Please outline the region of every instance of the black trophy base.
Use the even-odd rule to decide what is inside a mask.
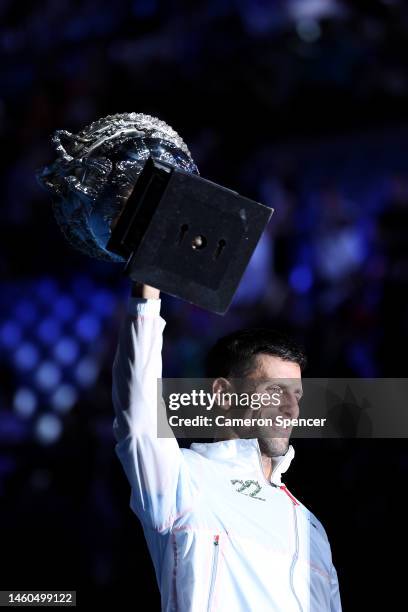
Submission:
[[[113,231],[107,249],[126,257],[125,274],[133,280],[152,286],[163,292],[182,299],[215,313],[223,314],[227,311],[251,256],[265,227],[273,213],[273,209],[243,197],[235,192],[202,178],[149,158],[144,167]]]

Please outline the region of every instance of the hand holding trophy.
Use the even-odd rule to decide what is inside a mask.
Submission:
[[[134,281],[143,283],[217,313],[224,314],[228,308],[242,276],[264,228],[272,215],[273,209],[243,197],[235,192],[199,177],[198,170],[186,145],[178,134],[162,120],[140,113],[125,113],[106,116],[86,127],[76,135],[64,130],[57,130],[51,138],[58,157],[54,162],[37,172],[37,179],[43,187],[52,193],[54,214],[63,233],[72,246],[92,257],[108,261],[125,263],[125,273]]]

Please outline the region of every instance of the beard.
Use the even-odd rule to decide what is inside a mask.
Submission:
[[[268,438],[262,437],[258,439],[259,447],[262,454],[272,458],[278,456],[283,455],[287,452],[289,445],[289,437],[279,438],[276,437],[272,438]]]

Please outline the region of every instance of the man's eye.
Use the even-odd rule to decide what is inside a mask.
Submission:
[[[268,390],[274,393],[277,393],[281,395],[283,392],[282,388],[280,386],[276,385],[273,386],[268,388]]]

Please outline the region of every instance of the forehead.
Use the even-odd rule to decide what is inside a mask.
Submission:
[[[255,356],[255,370],[248,375],[248,378],[258,378],[271,379],[275,378],[284,379],[294,379],[301,380],[301,369],[299,364],[292,362],[283,360],[279,357],[263,353]]]

